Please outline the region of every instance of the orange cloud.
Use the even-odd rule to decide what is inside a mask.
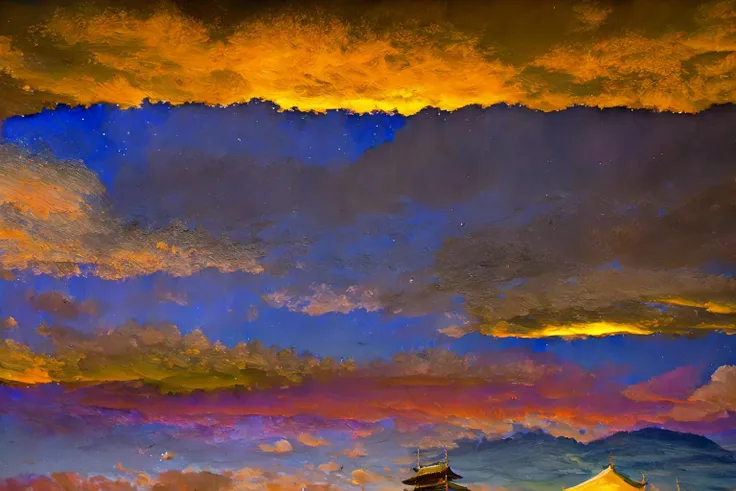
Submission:
[[[330,445],[328,441],[323,438],[314,436],[310,434],[306,433],[301,433],[303,434],[298,435],[297,440],[301,443],[307,446],[312,447],[317,447]]]
[[[168,461],[173,459],[177,456],[176,455],[175,453],[166,451],[161,456],[161,460],[164,461]]]
[[[148,476],[148,485],[140,488],[151,489],[158,491],[168,490],[185,491],[207,490],[228,491],[262,490],[267,489],[273,491],[301,491],[305,489],[312,491],[336,491],[343,488],[349,481],[336,475],[326,476],[322,473],[307,471],[293,473],[277,472],[256,468],[246,468],[235,471],[224,471],[220,473],[185,471],[170,471],[162,473],[157,476]]]
[[[357,40],[351,33],[352,27],[334,18],[326,17],[316,23],[308,23],[297,15],[244,24],[224,42],[211,39],[205,26],[174,12],[160,11],[145,19],[125,12],[111,11],[89,18],[70,11],[59,11],[40,30],[58,43],[88,52],[97,64],[107,69],[105,76],[89,73],[77,77],[63,76],[53,85],[48,73],[40,72],[25,62],[23,53],[6,47],[0,65],[35,89],[53,91],[87,104],[103,101],[134,107],[145,98],[177,104],[196,101],[217,105],[248,101],[253,98],[266,98],[283,107],[319,111],[341,108],[362,112],[398,109],[410,115],[429,105],[455,109],[471,103],[468,94],[489,104],[519,99],[519,91],[507,82],[517,71],[514,67],[485,58],[484,53],[473,48],[474,39],[454,32],[442,33],[452,39],[449,45],[440,48],[427,33],[405,30],[390,36],[367,32]]]
[[[380,476],[374,473],[361,469],[356,469],[351,473],[352,477],[352,483],[356,485],[374,484],[383,480]]]
[[[367,456],[366,450],[364,446],[359,441],[351,448],[346,450],[341,454],[348,457],[354,459]]]
[[[266,471],[259,469],[247,468],[235,472],[225,471],[218,473],[205,471],[173,470],[151,476],[142,472],[134,479],[112,479],[101,476],[85,476],[75,473],[54,473],[49,476],[36,476],[4,479],[0,480],[0,491],[46,491],[59,489],[81,491],[132,491],[136,490],[169,491],[251,491],[267,489],[271,491],[337,491],[349,485],[350,481],[336,477],[326,480],[324,475],[320,476],[313,473],[289,474]]]
[[[213,238],[201,230],[191,230],[176,224],[157,230],[145,230],[126,227],[112,216],[101,203],[104,197],[104,190],[96,175],[81,165],[27,157],[17,148],[6,145],[0,147],[0,228],[0,245],[4,251],[0,259],[0,266],[9,270],[29,269],[35,272],[60,276],[81,275],[83,266],[91,268],[91,272],[105,279],[117,279],[166,271],[175,276],[186,276],[207,268],[216,268],[224,272],[239,271],[258,273],[264,271],[258,262],[261,253],[252,246],[224,242]]]
[[[11,154],[5,150],[2,156],[3,164],[0,168],[0,205],[6,204],[16,208],[24,214],[47,220],[50,215],[63,215],[75,220],[82,219],[90,208],[85,197],[102,194],[104,189],[88,170],[72,166],[56,167]]]
[[[317,467],[319,471],[325,472],[328,473],[332,473],[340,471],[343,467],[340,465],[336,463],[331,461],[326,463],[321,464]]]
[[[157,478],[151,489],[158,491],[195,491],[203,489],[210,489],[214,491],[223,491],[233,489],[233,479],[229,476],[207,472],[168,471],[160,474]]]
[[[273,444],[260,444],[259,449],[264,452],[271,453],[287,453],[293,451],[293,448],[291,444],[288,440],[283,439],[279,440]]]
[[[75,473],[58,472],[52,473],[49,477],[43,476],[35,476],[29,480],[23,479],[11,479],[0,480],[0,490],[5,491],[15,491],[19,490],[36,491],[45,491],[53,489],[65,489],[83,491],[133,491],[138,488],[131,483],[124,480],[114,480],[101,476],[86,477]]]
[[[333,15],[297,9],[235,23],[231,30],[212,36],[218,29],[172,9],[160,8],[146,15],[120,9],[59,9],[41,16],[41,23],[27,26],[39,51],[49,44],[70,55],[69,67],[31,62],[34,48],[19,48],[8,35],[0,36],[0,68],[18,82],[17,94],[39,92],[38,103],[49,98],[85,104],[108,102],[134,107],[144,99],[182,104],[193,101],[217,105],[237,103],[256,98],[270,99],[282,107],[321,111],[340,108],[361,112],[380,110],[412,114],[428,106],[451,110],[467,105],[522,104],[540,110],[557,110],[576,105],[603,107],[621,106],[690,112],[736,100],[734,72],[734,8],[732,2],[675,2],[662,17],[652,12],[648,2],[635,2],[627,8],[566,1],[532,3],[537,16],[529,16],[530,3],[520,2],[463,3],[461,17],[450,15],[436,2],[427,2],[420,13],[398,5],[388,12],[366,5],[362,22],[347,21],[337,10]],[[616,14],[639,21],[616,29],[605,29]],[[535,39],[513,32],[537,32]],[[499,29],[499,21],[513,24],[509,29]],[[387,17],[393,21],[376,23]]]

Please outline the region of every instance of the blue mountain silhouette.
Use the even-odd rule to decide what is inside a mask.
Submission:
[[[457,449],[450,451],[453,468],[464,477],[464,483],[483,483],[493,486],[534,491],[560,490],[562,486],[569,487],[586,480],[605,468],[609,463],[609,455],[613,455],[617,470],[638,481],[644,473],[648,482],[660,490],[667,491],[675,489],[675,481],[679,478],[683,490],[735,491],[736,487],[736,455],[704,436],[677,432],[658,428],[648,428],[637,431],[620,432],[586,444],[570,438],[556,437],[539,430],[516,433],[512,437],[499,440],[461,441]]]

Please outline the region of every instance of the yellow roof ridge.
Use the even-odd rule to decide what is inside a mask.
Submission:
[[[611,463],[607,467],[596,475],[585,481],[579,484],[569,488],[563,488],[567,491],[577,490],[582,491],[586,489],[595,489],[590,486],[598,481],[605,479],[610,475],[615,476],[619,482],[621,489],[640,489],[646,486],[646,481],[638,482],[621,474],[616,470],[614,465]]]

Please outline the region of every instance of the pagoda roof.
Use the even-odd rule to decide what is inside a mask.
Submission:
[[[469,488],[453,482],[449,482],[448,485],[449,489],[452,489],[458,491],[469,491]]]
[[[428,491],[442,491],[448,489],[458,491],[470,491],[468,487],[452,482],[442,482],[424,486],[418,486],[414,488],[415,490]]]
[[[446,476],[448,480],[461,479],[462,477],[454,472],[449,466],[449,464],[443,461],[443,462],[433,464],[414,468],[416,474],[407,480],[401,481],[405,484],[410,485],[417,485],[421,480],[430,479],[434,477]]]
[[[647,485],[646,481],[635,481],[617,472],[612,464],[595,476],[580,484],[569,488],[563,488],[567,491],[591,491],[604,489],[610,491],[623,491],[643,489]]]

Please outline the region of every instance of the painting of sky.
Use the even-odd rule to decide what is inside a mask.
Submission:
[[[419,449],[448,455],[463,484],[474,490],[560,490],[590,479],[615,459],[616,469],[656,490],[736,490],[736,100],[736,1],[465,1],[73,2],[2,0],[0,4],[0,490],[404,490]]]

